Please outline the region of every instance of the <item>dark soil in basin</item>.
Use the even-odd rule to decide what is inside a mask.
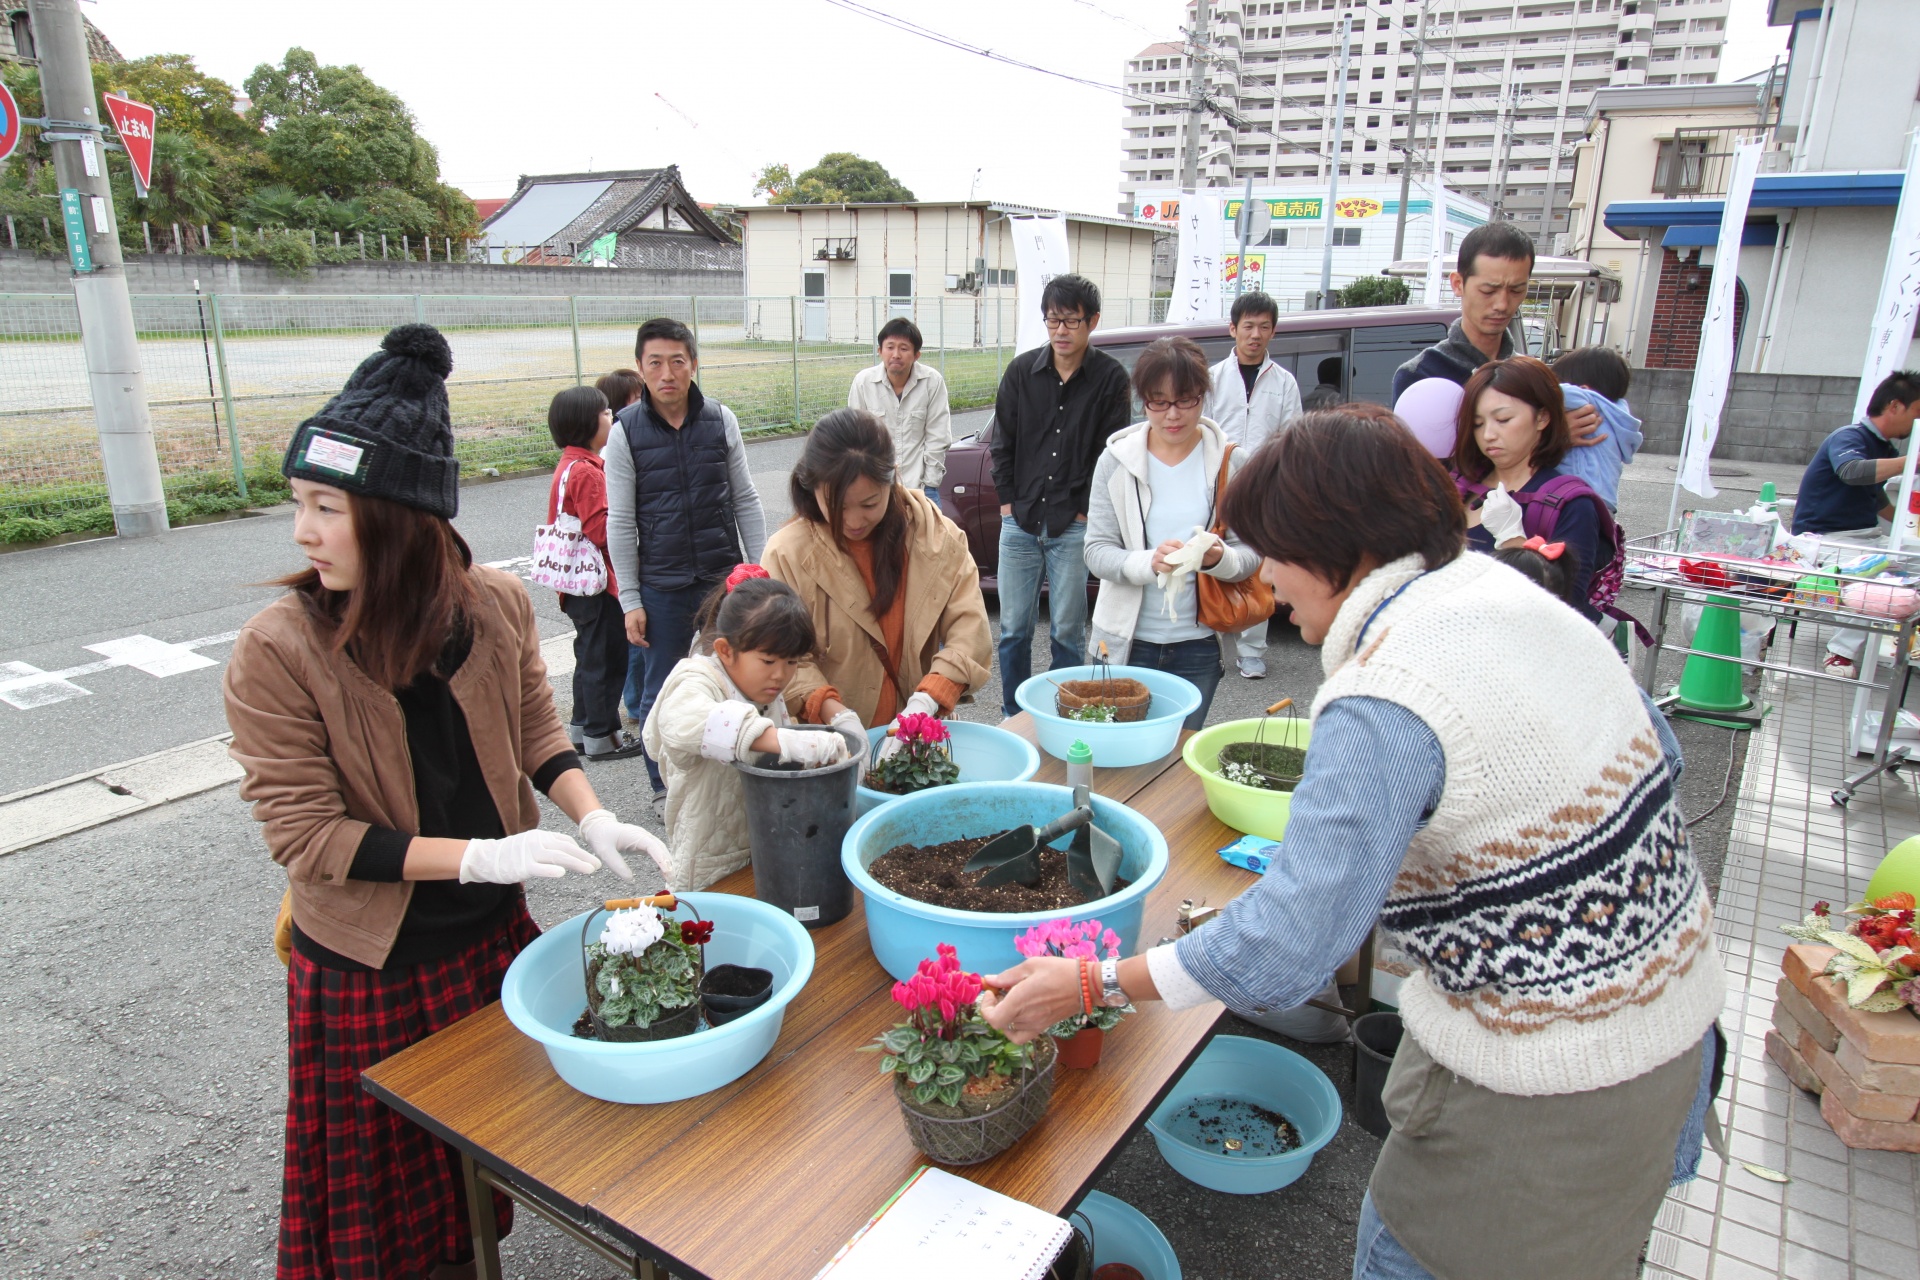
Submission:
[[[1279,1155],[1298,1148],[1302,1141],[1296,1126],[1280,1114],[1247,1099],[1209,1095],[1195,1100],[1171,1115],[1167,1129],[1187,1144],[1220,1154],[1254,1157]]]
[[[966,873],[963,865],[998,832],[975,838],[967,838],[931,846],[899,845],[887,851],[871,863],[868,871],[884,886],[903,895],[933,905],[964,910],[999,913],[1059,910],[1083,905],[1089,900],[1069,884],[1065,850],[1047,848],[1040,853],[1041,877],[1034,887],[1013,883],[982,887],[978,882],[986,872]],[[1115,893],[1131,882],[1116,878]]]

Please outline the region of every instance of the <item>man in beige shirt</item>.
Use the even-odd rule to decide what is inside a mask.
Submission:
[[[951,443],[951,417],[946,384],[939,371],[919,361],[923,340],[918,327],[905,317],[896,317],[881,327],[878,337],[879,363],[857,372],[849,391],[848,407],[872,412],[884,422],[894,442],[898,483],[919,488],[937,505],[946,456]]]

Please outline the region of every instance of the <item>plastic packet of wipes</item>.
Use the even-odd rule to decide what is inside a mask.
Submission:
[[[1263,875],[1269,868],[1280,847],[1277,843],[1260,836],[1247,835],[1218,850],[1220,856],[1229,863]]]

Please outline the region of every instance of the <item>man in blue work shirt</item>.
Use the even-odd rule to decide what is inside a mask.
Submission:
[[[1891,519],[1894,513],[1882,486],[1903,471],[1904,459],[1893,442],[1910,436],[1920,408],[1920,372],[1898,371],[1885,378],[1870,395],[1865,418],[1835,431],[1825,439],[1803,473],[1794,508],[1793,533],[1831,534],[1874,529],[1881,518]],[[1853,676],[1866,633],[1843,629],[1830,638],[1825,668],[1832,674]]]

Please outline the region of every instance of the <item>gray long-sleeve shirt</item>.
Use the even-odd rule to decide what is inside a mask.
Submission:
[[[619,586],[619,602],[624,612],[642,608],[641,588],[644,578],[637,533],[636,481],[632,451],[628,444],[623,425],[616,421],[602,450],[606,473],[608,505],[607,526],[608,551]],[[759,562],[766,542],[766,523],[763,507],[752,478],[736,416],[725,405],[718,405],[725,426],[728,454],[728,478],[736,520],[746,562]]]

